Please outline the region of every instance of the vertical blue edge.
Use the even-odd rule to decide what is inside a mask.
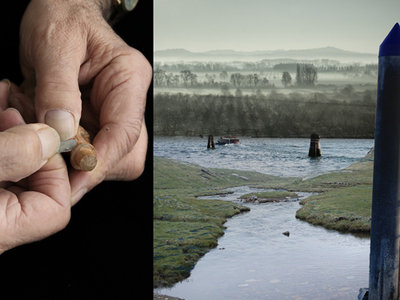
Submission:
[[[379,51],[379,56],[400,56],[400,28],[399,23],[396,23],[392,29],[384,40],[380,46]]]

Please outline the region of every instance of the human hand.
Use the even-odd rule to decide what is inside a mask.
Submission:
[[[112,1],[92,0],[72,0],[68,1],[56,0],[32,0],[29,5],[21,22],[20,37],[20,61],[25,80],[22,86],[23,92],[34,98],[35,119],[26,121],[45,123],[56,129],[64,141],[74,136],[80,123],[94,136],[93,143],[96,149],[98,161],[96,168],[90,172],[70,171],[73,204],[77,202],[85,193],[103,180],[133,180],[143,172],[147,146],[147,133],[144,121],[144,115],[147,91],[151,80],[151,66],[140,52],[128,46],[112,29],[103,17],[102,8]],[[29,111],[20,107],[33,104],[20,94],[16,93],[9,103],[21,111]]]
[[[0,85],[0,254],[16,246],[42,239],[64,228],[70,220],[71,194],[66,165],[61,155],[57,154],[60,143],[60,137],[54,129],[44,124],[25,124],[23,119],[17,110],[7,108],[8,84],[3,81]]]

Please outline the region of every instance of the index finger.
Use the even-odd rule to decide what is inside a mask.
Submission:
[[[103,158],[103,163],[106,170],[110,165],[114,165],[127,154],[132,150],[138,139],[144,120],[147,93],[151,80],[152,73],[150,64],[142,54],[138,51],[131,48],[129,51],[112,60],[109,65],[104,68],[101,73],[97,76],[93,86],[93,90],[91,100],[93,107],[98,110],[99,114],[100,130],[94,139],[93,143],[98,153],[100,161]]]

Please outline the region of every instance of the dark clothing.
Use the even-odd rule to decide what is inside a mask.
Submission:
[[[15,248],[0,255],[0,299],[146,299],[152,296],[152,180],[153,176],[152,161],[152,87],[150,87],[147,100],[146,119],[149,136],[149,145],[145,171],[138,180],[130,182],[103,182],[86,195],[79,203],[72,208],[71,221],[64,230],[44,240]],[[19,85],[22,81],[18,55],[19,24],[28,1],[8,1],[0,6],[0,22],[2,30],[0,45],[1,56],[0,63],[0,79],[7,78]],[[141,0],[133,12],[123,18],[115,27],[116,32],[131,46],[141,51],[152,64],[153,58],[153,1]]]

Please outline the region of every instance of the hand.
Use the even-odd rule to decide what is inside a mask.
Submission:
[[[74,137],[80,122],[94,137],[93,143],[98,155],[98,165],[92,172],[70,171],[73,204],[77,202],[85,193],[103,180],[133,180],[143,172],[147,146],[147,133],[144,121],[144,114],[147,92],[151,79],[151,66],[140,52],[130,47],[117,35],[103,18],[100,0],[72,0],[68,1],[58,0],[31,0],[22,20],[20,34],[21,38],[20,59],[25,81],[22,86],[22,91],[34,99],[35,122],[45,123],[56,129],[63,140]],[[16,94],[10,102],[12,106],[20,109],[27,105],[26,97]]]
[[[59,136],[55,130],[45,124],[33,124],[25,125],[20,113],[14,109],[7,108],[8,84],[3,81],[0,85],[0,254],[7,250],[19,245],[42,239],[64,228],[70,219],[71,195],[67,169],[63,158],[57,153],[60,142]]]

